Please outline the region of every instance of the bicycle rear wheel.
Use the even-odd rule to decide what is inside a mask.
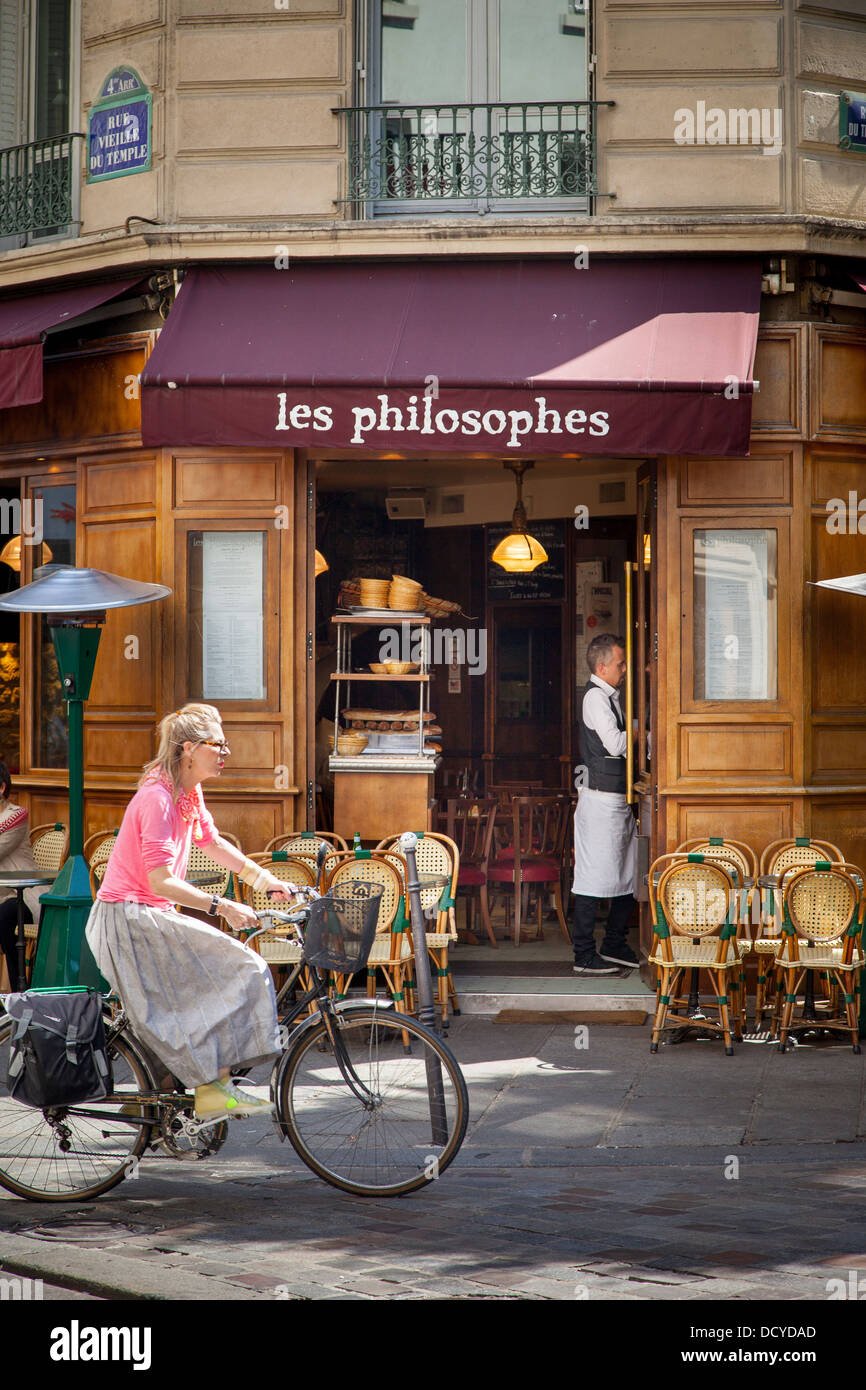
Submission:
[[[18,1196],[40,1201],[59,1202],[92,1198],[108,1191],[130,1173],[147,1145],[152,1124],[120,1118],[121,1106],[134,1104],[126,1098],[155,1088],[146,1064],[131,1040],[120,1035],[108,1045],[115,1087],[108,1098],[43,1112],[10,1097],[7,1084],[9,1056],[15,1023],[5,1019],[0,1022],[0,1185]],[[143,1122],[148,1113],[140,1102],[137,1108]]]
[[[282,1062],[276,1088],[277,1112],[285,1133],[304,1162],[323,1179],[344,1191],[363,1196],[394,1196],[409,1193],[437,1179],[459,1151],[468,1123],[468,1095],[465,1080],[454,1056],[435,1034],[409,1017],[382,1012],[373,1007],[334,1014],[333,1018],[352,1068],[371,1097],[365,1101],[353,1092],[343,1075],[323,1021],[301,1034]]]

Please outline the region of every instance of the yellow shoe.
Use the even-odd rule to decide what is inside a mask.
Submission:
[[[212,1118],[218,1115],[247,1116],[270,1115],[274,1110],[274,1105],[270,1102],[261,1100],[237,1087],[233,1082],[220,1080],[196,1087],[194,1106],[197,1117],[201,1119]]]

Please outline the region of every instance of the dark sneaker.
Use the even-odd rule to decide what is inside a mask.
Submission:
[[[617,967],[610,964],[594,952],[591,956],[585,957],[582,962],[575,962],[573,969],[575,974],[583,976],[593,976],[612,975],[617,973]]]
[[[624,968],[637,968],[640,963],[638,958],[628,945],[623,945],[616,947],[606,948],[603,943],[600,953],[600,958],[605,961],[610,962]]]

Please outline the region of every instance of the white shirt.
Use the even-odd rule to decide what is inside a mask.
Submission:
[[[622,711],[619,691],[593,673],[590,679],[596,688],[586,692],[583,703],[582,716],[584,724],[598,734],[607,753],[612,756],[624,756],[627,749],[627,735],[625,729],[619,729],[608,699],[612,696],[622,717]]]

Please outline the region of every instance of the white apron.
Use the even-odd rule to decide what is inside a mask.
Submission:
[[[636,892],[637,836],[635,816],[624,794],[593,790],[585,787],[580,790],[574,820],[575,866],[572,893],[597,898],[616,897]]]

